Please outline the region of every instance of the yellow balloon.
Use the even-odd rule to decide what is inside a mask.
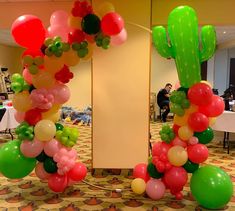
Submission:
[[[53,105],[50,110],[49,110],[45,113],[50,113],[50,114],[58,112],[59,108],[60,110],[62,105],[60,104],[53,104]]]
[[[174,115],[174,121],[173,119],[174,124],[181,126],[187,125],[189,114],[188,116],[185,112],[184,116],[182,116]]]
[[[54,122],[53,122],[49,120],[42,120],[40,121],[35,125],[34,130],[35,137],[40,141],[49,141],[55,136],[56,132],[56,128]]]
[[[64,52],[63,56],[64,64],[66,64],[68,66],[74,66],[78,64],[80,60],[79,55],[78,57],[77,52],[72,49],[68,50],[70,51]]]
[[[213,126],[215,123],[217,118],[215,117],[210,117],[209,120],[209,126]]]
[[[23,92],[21,92],[14,95],[12,102],[13,106],[17,111],[21,112],[25,112],[29,110],[32,106],[30,98],[30,96],[29,92],[25,91]]]
[[[168,151],[168,159],[171,164],[175,166],[180,166],[184,165],[187,161],[188,159],[188,155],[186,150],[181,146],[175,146],[171,147]]]
[[[51,121],[55,123],[59,121],[60,117],[60,111],[58,111],[54,113],[53,113],[49,111],[47,112],[42,113],[42,119],[46,119]]]
[[[178,131],[178,134],[179,138],[183,140],[184,141],[186,141],[193,136],[193,130],[186,125],[185,125],[181,127],[180,127]]]
[[[208,87],[209,85],[211,89],[212,87],[212,85],[210,84],[211,83],[205,80],[203,80],[199,82],[204,83],[208,85]]]
[[[98,9],[97,12],[100,17],[104,17],[103,16],[110,12],[115,12],[115,8],[114,8],[113,4],[112,4],[109,2],[105,2],[101,4]]]
[[[88,54],[83,58],[81,59],[84,61],[89,61],[91,58],[93,54],[93,49],[94,47],[92,46],[94,45],[88,42]]]
[[[32,82],[34,86],[34,87],[39,88],[49,88],[53,86],[55,82],[55,80],[54,76],[50,73],[45,71],[42,71],[38,73],[37,74],[32,76]]]
[[[75,17],[72,15],[70,15],[68,19],[68,24],[71,28],[80,29],[81,29],[81,23],[82,19],[79,17]]]
[[[135,178],[131,183],[131,188],[133,192],[137,194],[141,194],[145,192],[146,188],[146,184],[144,180],[140,178]]]
[[[51,73],[53,75],[57,72],[58,72],[62,69],[64,65],[64,61],[63,56],[59,57],[51,56],[50,57],[46,56],[44,58],[44,67],[46,71]]]
[[[198,106],[193,104],[192,105],[191,103],[189,108],[185,110],[185,114],[188,115],[197,111],[198,111]]]

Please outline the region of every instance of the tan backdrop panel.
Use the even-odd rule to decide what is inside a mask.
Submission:
[[[98,50],[94,53],[93,62],[92,90],[93,110],[93,143],[92,147],[93,159],[93,168],[132,168],[138,163],[143,162],[147,162],[148,154],[149,122],[149,114],[150,58],[150,43],[151,35],[146,31],[135,26],[128,24],[129,21],[137,23],[149,28],[150,26],[150,0],[127,0],[122,0],[118,1],[112,1],[117,11],[121,14],[125,21],[128,34],[128,40],[124,45],[117,47],[113,47],[107,51],[103,50]],[[95,7],[102,1],[93,1]],[[131,7],[131,11],[126,9]]]

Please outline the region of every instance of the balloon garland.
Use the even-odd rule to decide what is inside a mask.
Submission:
[[[26,49],[22,56],[22,61],[24,68],[23,75],[17,74],[13,74],[11,87],[15,93],[12,104],[16,110],[15,118],[20,124],[16,129],[17,139],[3,145],[0,150],[0,172],[6,177],[11,179],[22,178],[26,176],[32,172],[35,167],[35,174],[41,179],[47,180],[49,188],[55,192],[62,192],[69,185],[84,179],[87,173],[86,166],[82,163],[77,161],[78,156],[76,151],[72,148],[76,143],[80,134],[77,129],[64,126],[59,123],[60,111],[61,106],[70,99],[70,91],[66,84],[73,78],[73,74],[68,67],[78,65],[80,60],[85,61],[91,58],[93,50],[95,46],[107,49],[112,45],[119,45],[125,42],[127,36],[122,17],[116,13],[112,4],[106,2],[100,5],[99,16],[95,14],[91,5],[87,0],[75,0],[70,14],[61,10],[55,12],[51,15],[50,24],[47,31],[38,17],[31,15],[24,15],[16,19],[12,25],[12,35],[17,43]]]
[[[152,150],[152,157],[149,158],[148,164],[142,163],[135,165],[133,173],[134,179],[131,184],[132,189],[135,193],[140,194],[146,192],[150,198],[157,200],[163,197],[167,188],[177,199],[183,199],[182,190],[188,179],[188,173],[192,173],[190,184],[192,194],[195,198],[203,207],[211,209],[219,209],[226,205],[229,201],[233,194],[233,186],[230,178],[227,173],[217,167],[209,165],[199,167],[200,164],[207,160],[208,156],[208,151],[206,144],[212,141],[214,136],[211,127],[215,121],[216,117],[223,113],[224,109],[224,103],[222,98],[213,94],[212,90],[208,82],[201,81],[201,71],[200,66],[202,62],[209,59],[214,54],[216,43],[216,34],[213,26],[203,26],[201,30],[201,49],[199,46],[197,17],[195,11],[191,8],[187,6],[181,6],[174,9],[170,14],[168,20],[168,33],[170,42],[169,44],[166,29],[162,26],[157,26],[153,28],[153,42],[159,54],[166,58],[174,58],[175,60],[181,87],[172,93],[170,97],[170,110],[175,114],[172,128],[165,123],[160,131],[161,141],[154,143]]]

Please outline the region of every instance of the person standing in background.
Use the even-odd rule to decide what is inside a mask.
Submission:
[[[168,83],[167,83],[164,88],[159,91],[157,95],[157,103],[160,108],[161,109],[165,109],[165,110],[162,115],[161,118],[162,121],[165,122],[166,122],[166,120],[167,116],[170,111],[169,103],[170,91],[172,87],[172,84]]]

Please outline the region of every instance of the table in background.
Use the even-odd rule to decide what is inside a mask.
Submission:
[[[229,133],[235,133],[235,112],[229,111],[224,111],[223,114],[222,114],[218,117],[217,118],[215,123],[212,127],[213,130],[220,131],[224,132],[224,136],[223,145],[225,149],[225,142],[227,142],[227,147],[228,153],[229,155]]]
[[[5,113],[4,113],[0,122],[0,131],[8,131],[11,136],[12,140],[13,138],[13,136],[11,132],[11,129],[15,129],[19,124],[15,119],[14,115],[16,111],[13,107],[3,106],[5,107],[1,108],[0,109],[6,109]]]

